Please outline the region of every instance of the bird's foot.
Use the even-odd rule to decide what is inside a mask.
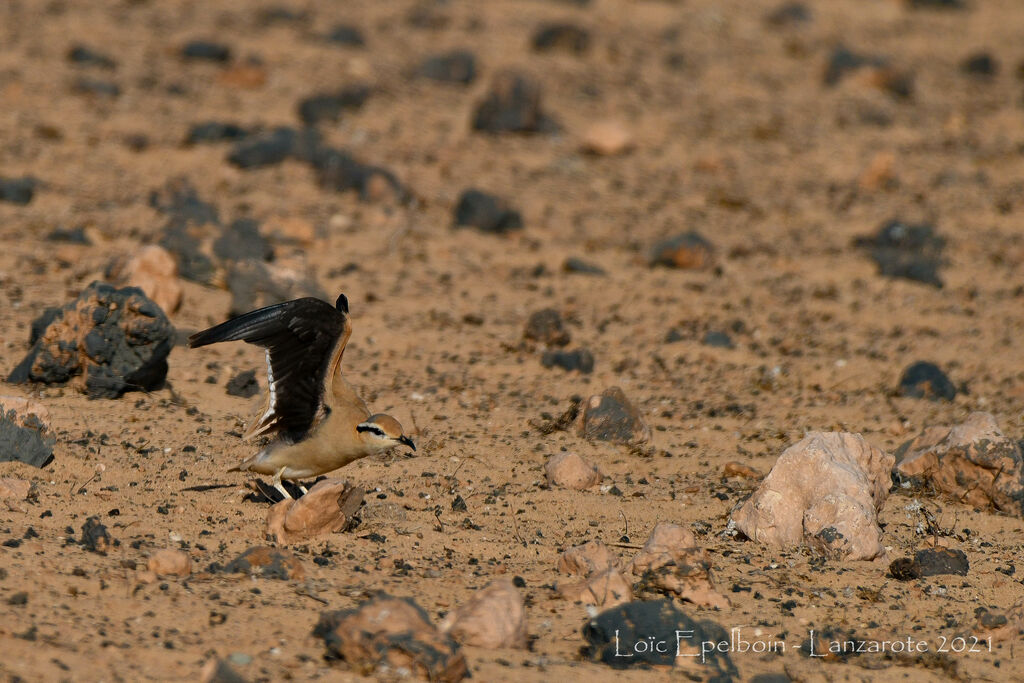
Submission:
[[[281,468],[274,476],[272,482],[273,486],[283,495],[284,499],[294,499],[283,485],[281,477],[286,468]]]

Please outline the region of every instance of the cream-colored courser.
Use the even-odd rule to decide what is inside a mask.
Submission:
[[[226,341],[244,341],[266,349],[268,394],[263,410],[249,426],[243,438],[247,440],[260,435],[275,435],[274,439],[262,450],[229,471],[250,471],[273,476],[273,485],[287,498],[291,497],[281,482],[320,475],[342,467],[357,459],[401,445],[416,448],[396,419],[386,414],[372,414],[341,374],[341,359],[351,332],[347,298],[342,293],[334,306],[315,298],[302,298],[258,309],[191,336],[188,345],[193,348]]]

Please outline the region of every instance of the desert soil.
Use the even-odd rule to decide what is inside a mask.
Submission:
[[[529,650],[465,649],[475,680],[645,680],[672,672],[611,669],[581,656],[586,607],[561,600],[553,589],[559,552],[588,540],[639,545],[659,520],[694,526],[712,559],[715,583],[733,605],[720,611],[680,605],[687,613],[787,641],[785,655],[732,654],[742,678],[782,672],[795,680],[1009,680],[1024,677],[1019,640],[974,653],[933,652],[943,641],[974,630],[976,608],[1004,609],[1023,599],[1021,519],[924,493],[894,490],[880,514],[890,561],[937,542],[920,531],[916,501],[937,518],[941,543],[966,551],[970,572],[903,583],[887,575],[888,562],[824,562],[808,550],[772,551],[724,534],[730,511],[758,481],[722,478],[723,465],[735,460],[767,473],[782,450],[811,430],[846,430],[890,452],[928,425],[957,423],[973,410],[991,411],[1010,436],[1024,437],[1022,189],[1024,185],[1022,82],[1024,12],[1016,0],[972,0],[965,9],[926,9],[895,0],[807,3],[811,18],[777,25],[766,20],[776,3],[745,0],[278,3],[296,16],[264,22],[266,3],[24,0],[0,4],[0,176],[39,179],[29,204],[0,203],[0,370],[6,376],[26,353],[30,324],[44,308],[69,302],[117,257],[159,240],[166,218],[149,205],[149,193],[184,178],[227,219],[250,215],[268,229],[286,219],[313,228],[311,240],[274,242],[278,261],[304,267],[330,297],[349,295],[354,329],[344,368],[374,410],[397,415],[420,445],[415,457],[393,454],[358,461],[337,473],[368,490],[359,527],[294,548],[309,580],[294,582],[203,573],[262,542],[268,503],[247,500],[246,476],[225,470],[253,452],[238,436],[263,399],[227,396],[224,384],[240,370],[263,369],[262,351],[243,345],[172,349],[165,388],[91,401],[72,387],[4,386],[1,393],[36,398],[49,409],[56,459],[44,469],[3,462],[0,474],[35,481],[38,500],[0,511],[0,535],[21,545],[0,548],[0,671],[15,680],[195,680],[206,661],[224,657],[247,680],[356,678],[344,663],[329,661],[311,632],[321,610],[354,607],[378,590],[414,598],[436,620],[499,575],[522,577],[528,602]],[[231,143],[182,145],[191,124],[214,119],[249,127],[298,126],[298,100],[358,82],[373,87],[366,104],[318,126],[327,142],[394,173],[411,198],[367,200],[319,187],[309,165],[292,160],[259,169],[239,169],[226,161]],[[584,440],[571,430],[542,435],[530,422],[611,386],[620,386],[654,431],[651,452]],[[946,241],[941,287],[883,276],[855,240],[894,218],[931,225]],[[472,113],[496,74],[507,68],[537,80],[552,131],[488,135],[471,130]],[[842,628],[878,640],[917,638],[932,644],[929,655],[813,661],[794,648],[811,629]],[[592,374],[542,367],[540,350],[522,342],[528,315],[550,306],[568,320],[572,343],[594,354]],[[524,228],[501,235],[452,226],[453,206],[471,186],[504,198],[522,215]],[[825,65],[839,44],[913,75],[910,96],[887,91],[861,72],[825,86]],[[704,270],[651,267],[648,251],[660,240],[693,229],[713,244],[715,263]],[[186,281],[182,307],[170,318],[181,336],[226,319],[230,293]],[[542,464],[564,448],[585,456],[607,475],[602,487],[580,492],[547,487]],[[918,359],[936,362],[961,390],[951,403],[896,395],[902,369]],[[467,87],[414,76],[423,58],[458,47],[476,54],[478,77]],[[137,586],[134,567],[165,546],[188,549],[197,575]],[[584,154],[579,145],[591,122],[614,118],[633,135],[633,150],[610,156]],[[530,36],[547,22],[573,22],[591,33],[586,51],[533,51]],[[233,51],[228,64],[181,59],[180,47],[193,38],[222,42]],[[91,515],[120,543],[104,556],[75,544]],[[70,63],[67,51],[80,43],[115,59],[114,69]],[[964,72],[961,62],[980,50],[995,56],[999,69],[987,78]],[[323,38],[339,22],[360,28],[366,46],[339,46]],[[48,241],[52,230],[83,227],[90,245]],[[569,256],[598,265],[603,276],[563,271]],[[75,87],[82,77],[117,84],[117,96]],[[735,348],[702,345],[707,331],[727,332]],[[231,72],[253,58],[256,80]]]

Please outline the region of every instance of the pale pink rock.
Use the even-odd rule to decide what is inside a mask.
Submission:
[[[191,558],[185,551],[172,549],[162,549],[153,553],[148,560],[148,570],[158,576],[171,576],[186,577],[191,574]]]
[[[324,479],[317,483],[304,495],[297,500],[284,499],[270,508],[267,521],[267,533],[274,536],[278,544],[285,545],[308,540],[321,535],[340,531],[349,523],[362,502],[363,492],[346,481],[338,479]]]
[[[344,660],[356,675],[371,676],[377,671],[382,679],[411,678],[447,683],[456,683],[470,675],[464,653],[453,639],[432,624],[427,613],[410,598],[396,598],[383,593],[379,593],[356,608],[323,612],[313,632],[314,637],[322,638],[329,654],[336,658]]]
[[[31,483],[25,480],[3,476],[0,480],[0,500],[22,501],[27,499],[31,491]]]
[[[45,405],[37,401],[16,396],[0,396],[0,415],[12,410],[16,413],[15,422],[22,426],[25,426],[25,418],[29,416],[35,417],[42,426],[47,427],[49,420],[49,412]]]
[[[558,592],[565,600],[608,608],[632,601],[633,597],[631,585],[617,568],[612,567],[598,572],[583,580],[558,586]]]
[[[610,119],[595,122],[589,126],[582,136],[581,147],[585,152],[603,156],[612,156],[622,154],[632,149],[633,145],[633,135],[626,125],[619,121]]]
[[[523,598],[510,579],[500,578],[479,591],[466,603],[449,613],[439,625],[439,629],[462,644],[487,648],[525,648],[527,644],[526,613]]]
[[[705,550],[697,546],[695,537],[687,528],[678,525],[664,522],[656,525],[644,546],[634,558],[629,570],[640,579],[640,588],[660,593],[668,593],[697,605],[722,609],[730,606],[728,599],[717,591],[713,585],[710,560]]]
[[[552,485],[577,490],[587,489],[597,485],[601,481],[602,476],[598,469],[576,453],[566,452],[553,455],[545,465],[545,471],[548,482]]]
[[[918,437],[897,449],[900,458],[894,470],[903,478],[925,483],[961,502],[983,509],[993,507],[1000,511],[1020,517],[1024,516],[1024,458],[1017,442],[1005,436],[1000,430],[993,415],[982,412],[973,412],[962,424],[951,427],[927,427]]]
[[[573,547],[563,552],[559,558],[557,567],[560,572],[586,577],[609,568],[616,568],[618,564],[618,559],[602,541],[594,540],[578,546]]]
[[[108,276],[115,280],[118,284],[138,287],[168,315],[174,313],[180,306],[183,294],[183,288],[178,273],[177,263],[169,251],[158,245],[146,245],[130,257],[114,263],[108,271]]]
[[[735,526],[749,538],[775,548],[790,548],[806,543],[833,557],[850,560],[867,560],[885,555],[877,515],[887,497],[894,457],[870,445],[858,434],[831,432],[812,432],[785,451],[754,494],[731,515]]]

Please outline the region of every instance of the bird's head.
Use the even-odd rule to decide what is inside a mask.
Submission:
[[[363,442],[375,450],[383,451],[399,445],[407,446],[413,451],[417,450],[411,438],[405,435],[402,426],[395,418],[385,414],[374,414],[356,427],[357,433]]]

